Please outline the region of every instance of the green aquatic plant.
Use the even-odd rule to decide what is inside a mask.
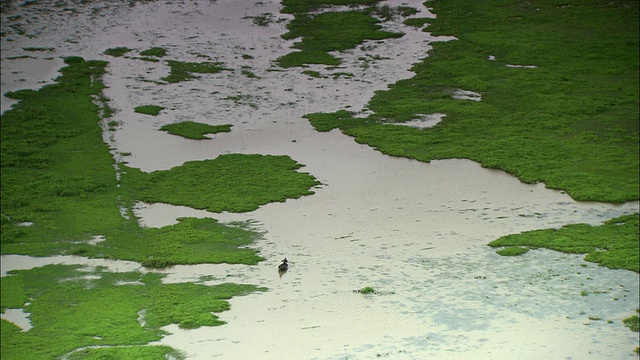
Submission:
[[[488,246],[495,247],[513,246],[531,248],[545,248],[567,253],[586,254],[585,260],[615,269],[624,269],[639,272],[640,261],[639,230],[639,216],[637,213],[609,220],[599,226],[593,226],[585,224],[577,224],[567,225],[558,229],[548,229],[528,231],[518,234],[507,235],[491,242]]]
[[[159,231],[141,228],[131,208],[136,201],[144,200],[191,204],[198,195],[187,190],[209,192],[212,186],[216,189],[203,198],[202,207],[231,211],[247,211],[271,201],[282,201],[312,193],[309,189],[318,183],[312,176],[297,171],[301,165],[287,157],[267,157],[246,155],[224,156],[219,159],[192,163],[161,173],[146,174],[120,163],[120,181],[116,175],[114,160],[103,140],[98,113],[104,110],[101,78],[107,62],[86,61],[79,57],[65,58],[67,66],[61,69],[62,75],[55,83],[32,92],[11,109],[4,112],[0,120],[2,141],[1,172],[1,254],[26,254],[40,256],[71,254],[93,257],[134,260],[156,268],[180,263],[207,262],[255,263],[260,260],[256,251],[243,248],[260,236],[249,228],[239,231],[233,226],[187,220]],[[103,236],[105,240],[92,246],[88,241],[95,236]],[[117,126],[117,122],[109,121],[108,126]],[[198,178],[195,188],[190,182]],[[172,198],[171,193],[182,194]]]
[[[634,315],[624,319],[623,322],[631,331],[638,332],[640,331],[640,321],[638,315]],[[636,310],[637,314],[638,310]]]
[[[333,6],[347,5],[348,6],[356,6],[360,5],[365,6],[373,6],[381,0],[283,0],[281,2],[284,7],[281,11],[283,13],[288,13],[293,14],[310,12],[322,8],[327,8]]]
[[[146,50],[140,52],[140,55],[144,56],[148,56],[163,57],[167,55],[167,53],[166,49],[159,47],[153,47]]]
[[[157,116],[160,112],[161,111],[165,109],[164,107],[157,105],[141,105],[143,106],[138,106],[134,108],[134,112],[153,116]]]
[[[189,121],[174,123],[162,126],[159,130],[166,131],[171,134],[184,137],[189,139],[200,140],[209,138],[203,135],[210,134],[215,134],[223,132],[230,132],[232,125],[228,124],[222,125],[212,125]]]
[[[359,292],[363,294],[367,294],[374,293],[375,291],[373,287],[367,286],[368,287],[364,287],[357,292]]]
[[[231,69],[224,68],[220,62],[206,62],[196,63],[184,62],[172,60],[168,60],[167,63],[170,67],[170,75],[161,79],[169,83],[175,83],[187,80],[199,78],[194,73],[205,74],[212,74]]]
[[[289,31],[281,37],[290,40],[302,38],[292,46],[301,51],[290,53],[277,59],[278,66],[285,67],[303,66],[307,64],[323,64],[335,66],[341,61],[328,53],[335,51],[342,51],[354,48],[365,40],[380,40],[400,37],[404,34],[381,30],[380,21],[372,17],[369,11],[346,11],[344,12],[327,12],[314,15],[304,15],[296,16],[287,26]]]
[[[121,57],[133,50],[126,47],[118,47],[114,48],[105,49],[104,54],[115,57]]]
[[[529,251],[529,249],[525,247],[507,247],[507,248],[496,251],[497,254],[504,256],[518,256],[523,254]]]
[[[600,4],[591,0],[581,6],[560,7],[551,2],[528,6],[516,3],[460,1],[453,3],[436,0],[429,2],[430,9],[438,15],[425,30],[437,35],[455,36],[456,40],[433,43],[428,57],[413,66],[414,77],[389,86],[389,90],[377,92],[367,106],[374,114],[366,118],[346,119],[342,116],[325,116],[313,124],[320,132],[338,128],[361,144],[367,144],[388,155],[411,158],[427,162],[435,159],[466,158],[479,162],[483,167],[501,169],[528,183],[544,182],[548,188],[565,190],[575,200],[613,202],[617,203],[638,200],[638,113],[638,2]],[[432,113],[447,114],[441,123],[429,130],[383,124],[390,121],[405,122]],[[482,101],[456,99],[458,90],[474,91]]]
[[[20,100],[26,99],[36,94],[36,91],[31,89],[20,89],[22,90],[10,91],[5,93],[4,96],[11,99]]]
[[[280,202],[314,193],[309,189],[320,184],[311,174],[296,171],[303,166],[287,156],[262,155],[254,154],[223,154],[212,160],[190,161],[172,169],[145,173],[129,168],[123,179],[124,186],[132,191],[136,199],[152,203],[158,202],[184,206],[216,212],[228,211],[233,212],[245,212],[255,210],[261,205],[271,202]]]
[[[16,294],[14,300],[2,298],[2,308],[22,308],[29,313],[32,328],[24,332],[12,323],[2,320],[2,358],[13,359],[32,359],[59,358],[70,353],[77,359],[84,353],[71,353],[86,347],[119,347],[119,350],[91,350],[86,354],[120,354],[121,358],[138,358],[137,355],[159,354],[162,359],[166,354],[179,355],[176,351],[166,346],[156,347],[148,343],[160,340],[165,333],[160,327],[176,323],[182,329],[191,329],[203,326],[216,326],[224,324],[215,314],[229,309],[228,299],[264,289],[249,285],[225,284],[214,286],[187,283],[163,284],[161,274],[134,272],[111,273],[100,267],[88,271],[77,266],[49,265],[28,270],[12,271],[9,276],[2,279],[2,293],[9,291]],[[18,303],[16,300],[27,298],[28,302]]]

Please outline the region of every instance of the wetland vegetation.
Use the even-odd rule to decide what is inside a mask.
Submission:
[[[468,158],[479,162],[485,167],[505,170],[527,183],[544,182],[548,188],[564,190],[576,200],[620,203],[638,198],[638,2],[615,1],[604,5],[597,2],[561,3],[549,1],[526,5],[518,2],[479,3],[472,1],[461,1],[453,4],[435,0],[427,4],[438,17],[424,20],[430,24],[424,29],[435,35],[454,35],[458,40],[433,43],[429,56],[413,67],[414,77],[391,85],[389,90],[377,92],[367,107],[375,113],[367,118],[357,118],[345,111],[329,114],[311,114],[307,117],[320,132],[338,128],[361,143],[367,144],[386,154],[426,161],[451,158]],[[419,129],[387,123],[408,121],[432,113],[447,114],[441,123],[430,129]],[[457,90],[470,91],[481,95],[481,101],[461,100],[454,97]],[[515,67],[525,64],[536,68]]]
[[[2,357],[9,359],[46,359],[59,358],[77,349],[104,346],[106,348],[89,348],[73,354],[72,358],[118,358],[165,358],[166,354],[182,359],[181,354],[167,346],[151,346],[146,344],[159,340],[166,333],[159,328],[174,323],[185,329],[224,324],[215,314],[229,309],[228,299],[262,289],[249,285],[225,284],[214,286],[193,283],[163,284],[161,274],[135,272],[113,273],[101,268],[89,271],[78,266],[49,265],[24,271],[13,271],[10,276],[2,278],[2,308],[23,308],[30,313],[32,328],[25,332],[13,324],[2,320]]]
[[[223,64],[219,62],[205,62],[197,63],[176,61],[174,60],[168,60],[167,63],[170,68],[170,75],[161,79],[169,83],[175,83],[197,78],[199,77],[193,74],[214,74],[229,69],[222,66]]]
[[[295,17],[287,26],[288,32],[281,37],[287,40],[301,39],[292,46],[300,51],[290,53],[277,59],[278,65],[285,68],[312,64],[339,65],[341,61],[328,52],[341,51],[354,48],[365,40],[381,40],[403,36],[402,33],[392,32],[381,30],[380,21],[372,16],[375,8],[368,8],[364,10],[340,11],[323,12],[318,14],[312,15],[305,11],[300,10],[290,2],[285,1],[285,11],[290,11]],[[323,2],[324,4],[339,3],[347,4],[345,2]],[[320,2],[315,5],[319,6]]]
[[[222,224],[212,219],[182,218],[177,224],[159,228],[141,228],[131,209],[136,201],[162,201],[219,211],[248,211],[266,203],[311,194],[310,188],[319,184],[312,176],[296,171],[302,166],[286,156],[230,155],[204,162],[192,162],[171,170],[146,174],[118,163],[119,179],[107,144],[103,143],[100,115],[111,113],[101,92],[104,87],[101,80],[107,63],[102,61],[86,61],[79,57],[68,57],[57,81],[36,91],[20,91],[9,94],[22,100],[2,115],[2,149],[1,196],[2,254],[24,254],[38,256],[69,254],[98,258],[133,260],[147,267],[164,267],[176,264],[214,263],[255,264],[263,260],[255,250],[245,248],[261,236],[247,224]],[[157,358],[158,354],[181,355],[167,347],[143,346],[162,337],[161,326],[176,323],[185,328],[222,324],[212,312],[228,310],[227,298],[258,290],[255,286],[227,284],[213,287],[195,284],[162,284],[160,275],[149,273],[116,274],[97,269],[92,272],[72,266],[49,266],[25,271],[17,271],[2,279],[2,309],[22,308],[29,312],[33,328],[26,332],[2,319],[2,358],[58,358],[75,349],[104,345],[108,348],[89,348],[72,354],[71,358],[114,356]],[[171,197],[180,187],[190,190]],[[202,183],[216,184],[217,188],[201,187]],[[206,180],[194,187],[193,179]],[[144,309],[144,325],[139,319]],[[103,241],[91,242],[99,236]],[[203,191],[208,195],[199,200]]]
[[[113,159],[106,144],[102,140],[102,130],[99,125],[99,106],[94,103],[91,96],[99,96],[103,86],[100,79],[107,63],[72,57],[65,60],[67,64],[57,82],[32,93],[2,116],[2,254],[28,254],[42,256],[67,253],[96,257],[128,259],[156,266],[165,266],[178,263],[193,263],[192,257],[200,258],[199,262],[224,262],[256,264],[255,250],[238,249],[256,239],[250,231],[239,231],[226,225],[187,221],[161,230],[170,234],[193,234],[189,236],[167,236],[167,248],[149,246],[158,236],[152,229],[140,229],[130,207],[137,201],[162,202],[216,211],[250,211],[265,203],[312,194],[311,188],[319,184],[311,175],[296,171],[302,166],[286,156],[243,155],[239,154],[224,155],[212,160],[189,162],[173,169],[147,174],[120,163],[120,182],[116,177]],[[95,236],[106,236],[105,241],[95,245],[85,243]],[[213,246],[219,249],[203,257],[195,254]]]
[[[157,105],[142,105],[134,108],[134,112],[153,116],[157,116],[160,112],[161,111],[165,109],[164,107]]]
[[[488,246],[497,247],[503,247],[508,246],[509,248],[498,251],[502,255],[509,251],[510,255],[518,255],[518,251],[526,252],[527,248],[546,248],[567,253],[586,254],[585,259],[613,269],[624,269],[639,272],[640,261],[639,232],[639,219],[638,214],[633,214],[606,221],[602,226],[592,226],[585,224],[579,224],[567,225],[559,229],[551,229],[535,230],[518,234],[508,235],[491,242]]]
[[[210,139],[203,135],[210,134],[215,134],[223,132],[230,132],[232,125],[228,124],[222,125],[212,125],[189,121],[174,123],[162,126],[160,130],[169,132],[167,133],[190,139],[199,140]]]

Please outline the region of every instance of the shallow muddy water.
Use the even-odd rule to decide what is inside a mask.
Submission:
[[[135,210],[144,226],[164,226],[183,216],[212,217],[225,222],[251,220],[265,237],[254,245],[267,260],[256,266],[228,265],[177,266],[164,270],[167,282],[195,282],[203,275],[211,278],[208,285],[228,281],[266,286],[270,291],[230,299],[232,309],[219,315],[227,325],[183,331],[172,325],[162,343],[184,351],[193,359],[342,359],[384,357],[403,359],[618,359],[633,358],[638,336],[622,325],[622,319],[633,314],[638,305],[638,273],[603,268],[583,261],[582,257],[541,250],[512,258],[501,257],[485,245],[501,235],[582,222],[596,225],[613,217],[638,211],[638,202],[621,205],[576,202],[562,192],[545,189],[544,184],[528,185],[501,171],[484,169],[472,161],[459,159],[423,163],[383,155],[338,132],[317,133],[302,115],[340,110],[363,111],[374,92],[411,75],[410,66],[426,55],[431,41],[446,40],[393,22],[387,28],[407,32],[402,38],[369,43],[340,55],[344,62],[335,72],[353,73],[353,77],[308,78],[300,68],[279,70],[271,62],[290,51],[291,43],[281,39],[286,23],[275,21],[265,28],[254,25],[250,17],[270,13],[276,21],[290,18],[279,14],[279,2],[225,1],[142,2],[132,7],[114,3],[98,10],[79,9],[72,23],[54,14],[42,14],[33,31],[37,36],[9,42],[3,37],[2,87],[47,81],[52,75],[19,70],[25,81],[5,75],[17,62],[6,57],[23,55],[25,47],[56,47],[55,56],[77,55],[110,61],[106,92],[120,127],[104,135],[114,149],[114,156],[145,171],[167,169],[190,160],[209,159],[224,153],[288,154],[323,183],[312,196],[264,206],[248,214],[221,214],[162,204],[138,204]],[[220,61],[232,70],[186,82],[161,85],[154,82],[168,74],[168,66],[134,59],[138,52],[154,46],[167,48],[170,59],[192,62],[207,60]],[[103,262],[75,257],[37,258],[2,256],[2,276],[8,271],[58,262],[108,266],[112,271],[140,270],[138,263]],[[212,140],[192,141],[158,131],[162,125],[187,120],[213,124],[233,124],[232,132],[210,136]],[[134,106],[154,104],[166,107],[157,118],[132,112]],[[101,54],[105,49],[121,46],[133,48],[130,58],[113,58]],[[290,260],[289,271],[280,276],[275,268],[284,256]],[[422,11],[416,17],[431,16],[419,1],[402,1]],[[29,52],[30,56],[49,62],[50,53]],[[371,285],[377,292],[369,295],[353,291]],[[240,67],[247,66],[258,78],[242,76]],[[311,70],[330,75],[325,67],[311,66]]]

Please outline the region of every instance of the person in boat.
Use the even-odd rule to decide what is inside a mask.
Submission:
[[[282,261],[282,263],[278,266],[278,270],[281,271],[286,271],[288,268],[288,261],[285,257]]]

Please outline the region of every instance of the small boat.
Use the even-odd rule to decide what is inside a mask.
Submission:
[[[288,270],[288,261],[285,257],[285,259],[283,259],[281,264],[279,264],[278,269],[278,270],[283,272]]]

